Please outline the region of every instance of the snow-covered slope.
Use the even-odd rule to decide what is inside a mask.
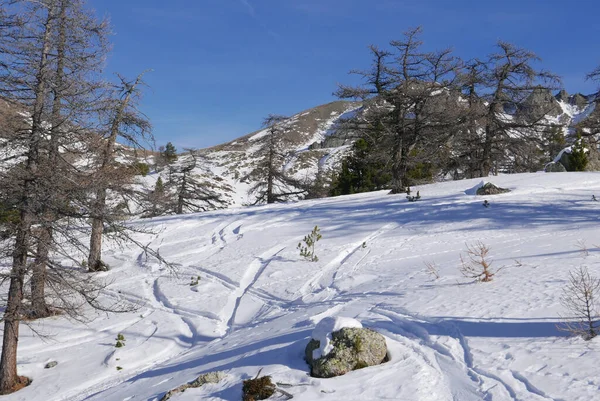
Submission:
[[[336,166],[342,156],[347,153],[350,142],[340,138],[332,144],[320,145],[324,140],[331,137],[338,122],[359,107],[361,103],[341,101],[337,101],[309,109],[292,116],[285,122],[285,129],[278,139],[280,147],[287,156],[283,167],[289,176],[299,180],[314,180],[319,170],[326,173]],[[257,152],[266,143],[268,130],[264,129],[247,135],[230,142],[214,147],[197,151],[199,158],[198,166],[193,173],[224,198],[228,205],[234,207],[254,203],[255,199],[247,191],[257,182],[254,178],[245,178],[256,166],[259,159]],[[145,182],[148,190],[152,189],[158,175],[154,172]],[[188,161],[189,155],[182,153],[176,163],[184,164]],[[168,170],[161,173],[166,183],[168,179]]]
[[[3,398],[8,401],[92,401],[159,400],[167,391],[193,379],[203,372],[225,370],[227,379],[173,396],[171,401],[240,400],[242,380],[255,376],[261,368],[298,400],[340,400],[469,401],[482,400],[533,401],[550,400],[587,401],[598,399],[600,347],[597,339],[589,342],[568,336],[556,328],[564,311],[559,301],[570,270],[586,264],[593,275],[600,276],[599,203],[591,201],[592,194],[600,195],[600,173],[542,173],[492,177],[490,181],[513,192],[484,198],[468,194],[479,180],[458,181],[418,187],[422,198],[418,203],[382,192],[301,202],[151,219],[132,223],[154,229],[157,234],[140,234],[137,239],[160,249],[160,254],[177,264],[176,275],[135,249],[109,245],[105,257],[113,269],[98,276],[112,282],[106,300],[123,300],[140,305],[135,312],[113,315],[89,313],[96,319],[85,325],[57,317],[34,323],[34,329],[50,337],[41,339],[23,327],[19,349],[19,372],[34,379],[29,387]],[[390,362],[330,379],[311,379],[302,355],[316,323],[328,315],[353,318],[385,335],[391,356]],[[460,254],[478,240],[491,247],[492,268],[503,268],[490,283],[478,283],[459,274]],[[324,237],[316,245],[317,263],[303,260],[295,246],[318,224]],[[426,263],[437,265],[439,280],[427,274]],[[125,347],[114,348],[118,332],[125,336]],[[58,366],[44,370],[45,363],[55,360]],[[482,207],[483,198],[490,202],[490,208]]]

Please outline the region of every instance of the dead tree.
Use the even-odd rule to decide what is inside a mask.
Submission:
[[[479,240],[475,244],[467,244],[466,258],[461,255],[461,262],[460,271],[465,277],[474,279],[481,282],[487,282],[492,281],[493,277],[503,268],[492,269],[492,260],[489,259],[489,254],[490,248]]]
[[[26,312],[24,302],[24,286],[31,273],[32,291],[31,299],[36,305],[36,314],[45,315],[49,312],[45,301],[47,285],[51,283],[53,295],[59,306],[68,313],[75,313],[76,305],[70,301],[74,298],[63,295],[76,293],[93,305],[93,291],[67,269],[52,262],[48,256],[50,252],[72,258],[71,249],[66,249],[64,243],[53,238],[56,231],[74,247],[80,246],[75,234],[65,222],[65,218],[77,214],[75,204],[85,202],[84,191],[78,190],[83,182],[77,179],[78,167],[68,160],[69,146],[83,143],[90,133],[89,111],[94,105],[95,86],[93,76],[98,73],[105,50],[103,36],[106,25],[86,12],[80,0],[45,0],[33,2],[4,2],[0,8],[5,16],[1,22],[15,21],[8,29],[1,29],[0,94],[10,109],[5,116],[10,120],[9,131],[3,132],[3,147],[10,155],[3,160],[6,164],[0,173],[4,191],[13,201],[12,208],[17,214],[12,232],[12,269],[2,278],[10,283],[4,319],[4,331],[0,372],[0,394],[16,390],[23,380],[17,376],[16,360],[20,321]],[[31,255],[34,260],[32,272],[29,261]]]
[[[560,300],[562,305],[568,312],[568,314],[559,328],[569,332],[570,334],[581,336],[588,340],[593,338],[597,335],[600,328],[600,324],[598,321],[597,299],[600,294],[600,280],[590,275],[586,267],[580,266],[578,269],[569,273],[569,280],[567,285],[564,289]]]

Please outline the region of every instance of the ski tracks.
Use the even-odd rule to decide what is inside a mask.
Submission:
[[[240,281],[239,285],[235,291],[230,295],[227,303],[224,309],[224,316],[228,316],[227,321],[227,328],[225,334],[226,336],[234,331],[236,318],[239,309],[243,298],[250,290],[253,285],[257,282],[261,275],[275,257],[287,247],[285,246],[277,245],[255,258],[249,265]]]
[[[347,246],[331,261],[322,268],[300,288],[300,299],[310,294],[317,294],[329,288],[333,287],[336,280],[340,277],[352,274],[356,272],[361,262],[368,255],[369,251],[365,252],[365,255],[347,272],[342,272],[342,268],[345,264],[358,250],[363,248],[363,244],[369,243],[378,237],[385,233],[394,230],[400,225],[396,223],[390,223],[383,226],[366,237]]]
[[[565,401],[552,398],[535,386],[522,374],[516,371],[506,369],[493,373],[476,365],[468,341],[454,324],[438,320],[424,320],[420,317],[408,315],[385,309],[376,306],[372,312],[388,318],[394,325],[394,330],[404,336],[413,337],[421,343],[412,347],[415,352],[421,356],[430,366],[434,366],[422,348],[424,346],[434,351],[437,364],[441,369],[442,373],[450,377],[449,383],[464,382],[470,381],[478,386],[479,390],[485,401]],[[438,325],[440,331],[449,337],[450,346],[432,340],[424,325]],[[465,386],[451,389],[455,401],[465,400],[464,390]]]

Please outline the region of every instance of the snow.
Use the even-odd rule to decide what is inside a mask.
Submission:
[[[570,271],[584,264],[594,276],[600,276],[599,203],[589,199],[600,194],[600,173],[539,173],[490,177],[485,180],[512,192],[496,196],[477,197],[464,192],[480,184],[481,178],[413,187],[422,196],[419,202],[407,202],[404,194],[388,195],[385,191],[293,203],[234,209],[133,221],[132,225],[154,231],[134,234],[139,243],[152,245],[177,268],[175,273],[132,246],[107,243],[104,255],[112,270],[95,276],[110,284],[103,297],[107,303],[124,302],[138,306],[134,312],[114,314],[86,311],[87,322],[81,323],[58,316],[22,326],[18,358],[19,373],[33,379],[32,385],[2,399],[8,401],[158,401],[167,391],[195,379],[201,373],[218,370],[227,372],[227,380],[175,395],[172,401],[211,400],[240,400],[242,381],[260,374],[270,375],[298,400],[369,400],[390,399],[408,401],[539,401],[543,400],[588,401],[598,399],[600,342],[571,337],[557,328],[566,312],[559,301]],[[385,336],[391,361],[331,379],[312,379],[302,355],[319,321],[341,322],[351,318]],[[467,246],[479,240],[490,247],[491,268],[501,269],[490,283],[478,283],[461,275],[458,268]],[[317,224],[323,237],[316,245],[317,263],[300,258],[297,245]],[[425,263],[435,264],[440,278],[428,274]],[[122,332],[126,346],[115,349],[115,337]],[[58,361],[56,368],[43,369],[48,361]],[[492,207],[481,207],[485,198]]]
[[[340,330],[343,328],[361,328],[363,327],[361,323],[355,319],[344,317],[324,317],[316,326],[312,333],[311,338],[320,342],[320,347],[312,352],[313,359],[318,359],[327,355],[333,350],[332,337],[332,333]]]

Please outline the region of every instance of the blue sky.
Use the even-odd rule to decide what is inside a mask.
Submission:
[[[368,45],[375,44],[383,47],[411,27],[422,26],[424,47],[430,50],[451,47],[463,58],[482,57],[492,52],[498,39],[508,41],[537,53],[543,60],[539,65],[561,76],[567,91],[590,93],[596,89],[594,83],[586,82],[584,75],[600,64],[600,26],[597,22],[600,5],[596,0],[410,0],[89,0],[98,15],[110,17],[114,31],[112,52],[107,64],[106,73],[118,72],[133,77],[147,69],[154,69],[145,78],[150,87],[145,92],[142,109],[152,120],[157,146],[172,141],[180,151],[184,147],[202,148],[225,142],[258,129],[263,118],[271,113],[289,115],[335,99],[332,95],[337,83],[354,83],[347,71],[367,67],[369,63]]]

